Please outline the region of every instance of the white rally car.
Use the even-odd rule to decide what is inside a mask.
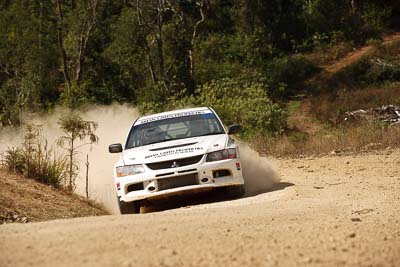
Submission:
[[[240,197],[244,195],[244,182],[238,147],[228,135],[240,132],[240,126],[236,124],[225,129],[221,121],[213,109],[203,107],[178,110],[156,114],[139,118],[133,123],[123,149],[121,144],[114,144],[109,146],[109,153],[122,153],[122,154],[114,169],[114,177],[119,206],[121,214],[140,212],[140,204],[141,200],[163,197],[184,192],[192,192],[207,188],[225,187],[226,197]]]

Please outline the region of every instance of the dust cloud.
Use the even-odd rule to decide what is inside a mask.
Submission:
[[[139,117],[139,113],[137,109],[128,105],[113,104],[109,106],[89,106],[79,114],[86,120],[98,122],[98,126],[96,133],[99,138],[99,143],[91,145],[83,146],[77,156],[80,167],[80,173],[77,179],[77,185],[76,192],[81,195],[85,195],[86,157],[89,156],[89,197],[94,200],[101,202],[108,211],[114,214],[118,213],[118,209],[116,199],[116,195],[113,183],[113,168],[120,155],[108,153],[108,145],[114,143],[123,143],[133,122]],[[277,173],[271,162],[267,159],[259,156],[257,152],[252,149],[244,142],[237,141],[240,147],[240,153],[246,185],[246,189],[247,195],[253,195],[259,193],[266,192],[275,183],[279,181]],[[57,108],[52,115],[37,116],[29,119],[30,123],[39,124],[43,126],[43,135],[49,142],[49,144],[55,144],[57,139],[63,134],[57,122],[62,114],[70,111],[63,108]],[[22,141],[24,132],[20,129],[9,129],[0,130],[0,153],[4,151],[7,147],[19,145]],[[57,148],[58,153],[62,153],[62,149]]]
[[[137,109],[127,105],[115,105],[111,106],[99,106],[81,114],[85,120],[95,121],[99,124],[96,133],[99,138],[99,143],[91,147],[86,147],[81,156],[81,161],[86,161],[86,154],[89,154],[89,180],[90,178],[89,189],[91,198],[100,202],[111,212],[115,214],[119,212],[116,200],[116,194],[113,179],[113,168],[121,154],[110,154],[108,151],[108,145],[115,143],[119,143],[123,144],[130,128],[133,123],[139,116]],[[85,184],[84,178],[86,169],[83,163],[82,165],[80,178],[82,179],[78,185],[81,194],[84,194]]]
[[[248,144],[241,141],[235,141],[239,145],[240,151],[240,156],[243,168],[243,174],[245,182],[246,195],[249,196],[265,192],[272,188],[274,184],[278,183],[280,179],[277,171],[275,166],[268,158],[262,157],[255,150],[251,148]]]
[[[139,115],[137,109],[128,105],[114,104],[109,106],[89,106],[79,113],[85,120],[94,121],[98,123],[96,134],[100,138],[97,144],[83,146],[79,150],[77,157],[79,164],[80,172],[76,182],[77,184],[76,192],[81,195],[85,196],[86,157],[88,154],[89,160],[89,197],[103,204],[106,209],[112,213],[118,213],[118,209],[116,201],[116,195],[113,183],[113,167],[120,155],[118,155],[108,153],[108,145],[114,143],[123,143],[132,124]],[[58,108],[50,115],[35,116],[24,121],[27,122],[42,125],[43,129],[42,134],[49,144],[55,146],[57,139],[63,134],[57,122],[62,115],[71,111],[64,108]],[[17,128],[6,128],[1,130],[0,135],[0,155],[9,147],[21,145],[23,138],[23,129]],[[57,150],[58,154],[64,153],[59,147]]]

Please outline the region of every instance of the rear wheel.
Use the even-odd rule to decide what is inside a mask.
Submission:
[[[136,214],[140,213],[140,209],[141,205],[140,206],[140,201],[125,202],[118,199],[118,203],[120,212],[122,214]]]
[[[227,194],[229,198],[238,198],[243,197],[243,196],[245,193],[245,187],[244,185],[240,185],[238,186],[230,186],[225,188]]]

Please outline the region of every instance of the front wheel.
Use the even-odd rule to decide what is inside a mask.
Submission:
[[[140,208],[141,206],[140,201],[125,202],[118,199],[118,203],[120,212],[122,214],[136,214],[140,213]]]
[[[239,198],[244,196],[245,192],[245,187],[244,185],[241,185],[237,186],[230,186],[225,188],[227,194],[229,198]]]

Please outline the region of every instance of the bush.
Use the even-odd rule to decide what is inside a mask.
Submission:
[[[15,92],[15,88],[10,87],[12,86],[5,85],[1,86],[0,84],[0,127],[5,126],[18,126],[20,123],[20,110],[18,104],[18,99]]]
[[[86,83],[77,84],[76,82],[73,82],[68,89],[66,86],[62,92],[60,97],[61,101],[61,103],[70,108],[77,108],[85,104],[87,104],[93,102],[93,99],[89,96],[88,91],[88,84]]]
[[[257,134],[262,134],[273,135],[280,132],[286,125],[287,113],[278,105],[273,103],[266,94],[265,85],[257,82],[247,83],[232,79],[224,79],[220,80],[215,80],[205,84],[196,90],[196,97],[193,103],[199,106],[209,106],[215,109],[218,114],[226,124],[237,123],[241,124],[243,128],[243,134],[245,138]]]
[[[24,172],[25,166],[25,160],[24,158],[22,148],[10,147],[5,151],[5,155],[3,160],[3,164],[11,171],[22,174]]]
[[[226,124],[239,123],[243,128],[242,137],[248,138],[259,134],[274,135],[282,131],[286,126],[287,112],[277,104],[273,103],[266,93],[266,85],[261,82],[252,81],[247,78],[247,82],[240,79],[226,79],[214,80],[197,88],[194,96],[188,96],[184,97],[184,92],[181,94],[173,94],[162,102],[142,102],[139,106],[140,113],[148,114],[181,108],[196,106],[207,106],[212,107]]]
[[[400,81],[400,64],[392,62],[378,58],[374,58],[370,59],[364,58],[338,72],[334,79],[338,81],[344,81],[348,84],[354,86],[358,86],[379,85],[389,81],[391,82],[396,81]]]
[[[65,180],[67,164],[66,160],[57,157],[53,148],[49,147],[46,140],[41,135],[41,127],[36,125],[28,125],[25,132],[24,141],[20,147],[11,147],[6,150],[3,163],[7,169],[23,175],[29,178],[32,178],[46,184],[49,184],[58,187],[62,186]]]
[[[183,107],[191,102],[186,96],[186,92],[184,89],[180,90],[176,88],[168,89],[164,83],[160,83],[154,86],[146,88],[139,96],[138,108],[141,114],[152,114]]]
[[[265,76],[270,77],[269,86],[269,93],[272,98],[279,100],[283,100],[289,96],[292,96],[297,94],[303,90],[303,82],[310,77],[321,70],[313,63],[309,60],[304,57],[282,57],[271,61],[266,67],[265,72],[266,72]]]

